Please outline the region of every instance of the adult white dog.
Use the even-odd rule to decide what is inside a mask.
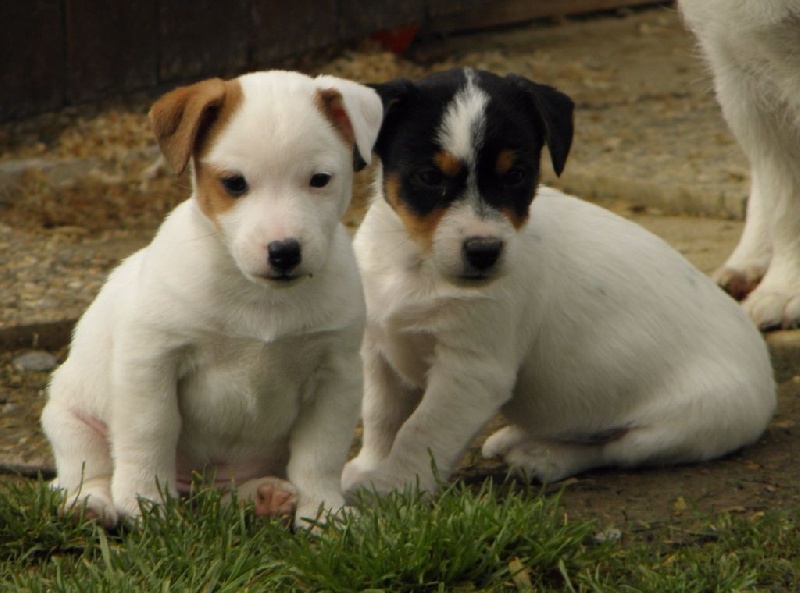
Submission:
[[[798,327],[800,319],[800,0],[680,0],[679,6],[688,26],[696,35],[713,72],[717,97],[730,128],[749,159],[751,167],[751,186],[744,231],[738,245],[725,264],[716,274],[717,282],[738,299],[744,299],[743,306],[758,326],[764,330]]]
[[[542,481],[557,480],[594,467],[693,462],[720,456],[759,438],[775,407],[775,386],[764,340],[736,302],[664,242],[631,221],[538,184],[540,151],[546,143],[557,174],[564,166],[572,137],[572,101],[555,89],[513,76],[504,77],[465,69],[436,74],[416,83],[401,79],[377,86],[388,111],[375,148],[382,164],[377,194],[354,241],[367,299],[367,327],[363,349],[365,385],[363,450],[344,468],[343,485],[348,492],[364,488],[385,492],[417,484],[424,489],[435,488],[430,456],[445,479],[472,437],[500,411],[510,423],[484,443],[484,455],[502,457],[514,468]]]
[[[298,73],[275,71],[249,74],[230,81],[213,79],[175,90],[154,103],[150,116],[164,157],[178,173],[191,164],[192,196],[170,213],[150,245],[128,258],[117,268],[76,327],[70,355],[53,376],[42,422],[55,454],[57,477],[53,486],[66,490],[71,500],[86,501],[89,511],[110,526],[122,515],[137,516],[140,511],[138,497],[161,501],[160,489],[172,495],[189,489],[192,472],[213,472],[221,485],[237,485],[241,496],[254,495],[261,514],[290,513],[296,502],[297,518],[315,517],[320,506],[335,510],[343,504],[339,481],[361,402],[362,376],[358,349],[362,339],[364,307],[361,285],[349,237],[340,221],[351,199],[353,165],[368,160],[381,123],[382,103],[374,90],[334,77],[310,78]]]

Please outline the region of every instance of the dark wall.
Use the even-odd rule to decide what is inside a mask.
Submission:
[[[285,58],[364,37],[371,33],[466,10],[485,0],[0,0],[0,122],[112,95],[215,75],[230,76],[254,68],[265,68]]]

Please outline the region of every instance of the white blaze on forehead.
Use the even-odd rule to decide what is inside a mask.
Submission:
[[[447,107],[436,135],[436,139],[441,147],[470,165],[474,163],[477,149],[482,144],[485,128],[485,109],[489,99],[488,95],[474,84],[474,72],[469,69],[465,69],[466,84],[454,97]]]

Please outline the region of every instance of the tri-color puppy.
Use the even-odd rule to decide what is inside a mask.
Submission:
[[[121,515],[139,515],[139,497],[161,501],[161,490],[172,495],[189,489],[192,471],[214,473],[220,485],[237,485],[240,497],[254,496],[261,514],[290,513],[296,502],[297,518],[315,517],[320,506],[335,510],[344,503],[339,484],[363,392],[359,352],[364,322],[363,294],[351,242],[340,220],[351,199],[353,167],[369,158],[382,119],[382,104],[374,90],[334,77],[311,78],[294,72],[273,71],[249,74],[233,80],[212,79],[172,91],[156,102],[149,115],[165,159],[177,173],[191,164],[193,195],[168,216],[150,245],[129,257],[116,269],[76,327],[69,357],[53,376],[41,422],[54,450],[58,474],[53,486],[66,490],[71,500],[86,501],[89,511],[110,526]]]
[[[637,225],[600,208],[538,185],[541,149],[546,145],[557,174],[563,170],[573,135],[573,102],[558,90],[512,75],[503,78],[490,73],[458,68],[417,81],[397,80],[374,86],[385,104],[385,120],[375,148],[381,164],[376,196],[357,234],[355,247],[367,299],[367,329],[362,351],[365,373],[364,448],[345,468],[342,481],[346,492],[366,488],[384,492],[418,483],[423,490],[436,487],[430,456],[445,479],[474,435],[500,411],[510,424],[485,441],[483,455],[502,457],[515,469],[542,481],[554,481],[594,467],[693,462],[720,456],[759,438],[775,407],[775,387],[768,353],[760,334],[736,303],[667,244]]]

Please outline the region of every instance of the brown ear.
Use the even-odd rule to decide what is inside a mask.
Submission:
[[[360,171],[366,166],[366,162],[359,152],[355,139],[355,135],[352,123],[345,107],[343,98],[340,92],[334,88],[318,89],[316,99],[317,106],[323,114],[342,138],[345,143],[353,146],[353,167],[355,171]]]
[[[158,99],[151,108],[149,115],[158,144],[168,163],[175,173],[180,174],[184,171],[201,138],[201,131],[206,128],[215,120],[219,108],[225,100],[226,83],[218,77],[175,89]]]
[[[316,100],[318,107],[346,143],[353,146],[353,159],[355,172],[361,170],[370,162],[372,150],[382,121],[383,111],[380,99],[375,91],[354,82],[330,76],[322,76],[314,79],[318,86]]]

